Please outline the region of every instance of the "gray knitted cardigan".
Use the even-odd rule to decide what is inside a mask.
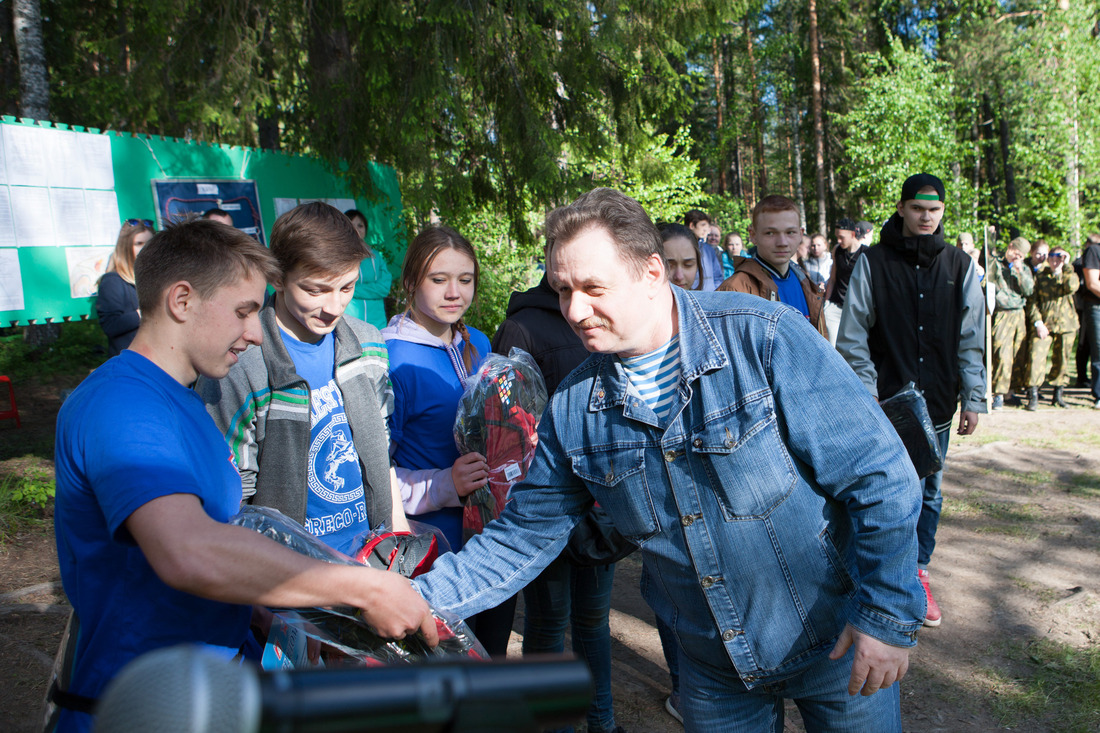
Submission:
[[[263,342],[246,350],[223,380],[200,379],[195,387],[230,446],[241,473],[245,502],[274,508],[303,523],[307,505],[308,457],[310,438],[310,394],[307,382],[294,372],[294,364],[283,343],[272,304],[260,311]],[[388,356],[384,340],[376,328],[356,318],[343,317],[334,331],[336,376],[363,475],[365,501],[370,527],[391,523],[392,507],[387,417],[393,410],[393,397],[388,375]]]

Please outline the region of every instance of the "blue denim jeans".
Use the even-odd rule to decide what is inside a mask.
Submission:
[[[1090,336],[1090,386],[1093,399],[1100,400],[1100,305],[1091,305],[1085,307],[1085,314],[1087,319],[1086,327]]]
[[[793,699],[799,708],[807,732],[850,733],[901,733],[899,683],[866,697],[848,695],[847,690],[854,652],[850,648],[845,656],[835,662],[824,655],[793,678],[757,686],[749,691],[733,669],[718,669],[681,655],[680,661],[683,683],[680,700],[685,729],[697,733],[782,733],[784,726],[784,699]]]
[[[587,663],[593,678],[593,698],[587,713],[588,730],[594,733],[612,730],[615,726],[611,679],[611,642],[609,624],[609,614],[615,565],[595,567],[579,567],[560,557],[542,571],[540,575],[524,589],[525,613],[523,655],[546,653],[563,653],[566,622],[572,623],[572,647],[577,656]],[[573,728],[558,729],[571,733]]]
[[[671,695],[676,696],[680,694],[679,656],[680,658],[679,643],[674,631],[658,617],[654,620],[662,646],[663,654],[669,671],[671,688]]]
[[[935,540],[941,511],[942,501],[941,487],[944,468],[937,472],[924,478],[921,482],[922,492],[922,504],[917,526],[918,553],[917,564],[918,568],[926,568],[929,563],[935,547]],[[946,458],[950,441],[951,425],[936,432],[939,444],[946,465]]]

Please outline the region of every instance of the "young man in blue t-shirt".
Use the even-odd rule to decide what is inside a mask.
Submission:
[[[346,605],[362,608],[370,623],[384,635],[398,637],[420,628],[433,642],[437,635],[426,605],[398,574],[313,561],[252,531],[224,523],[239,509],[242,485],[230,451],[190,385],[200,376],[215,379],[225,376],[248,346],[261,343],[259,312],[267,282],[278,270],[269,253],[246,234],[213,222],[194,221],[157,232],[136,260],[135,271],[142,322],[131,346],[91,374],[67,400],[58,417],[55,453],[57,480],[55,529],[61,577],[79,627],[69,679],[54,699],[62,704],[57,731],[88,731],[93,717],[86,711],[125,664],[146,651],[192,641],[231,658],[245,642],[253,604],[295,607]]]
[[[734,273],[717,290],[743,292],[787,304],[801,312],[820,333],[827,336],[827,330],[822,313],[824,298],[816,284],[792,261],[802,240],[802,230],[798,208],[794,201],[784,196],[772,195],[762,199],[753,209],[752,222],[748,229],[750,239],[757,248],[752,257],[734,257]]]
[[[375,327],[343,314],[352,298],[366,248],[349,217],[326,203],[314,202],[297,207],[276,220],[271,237],[271,250],[282,274],[274,280],[275,296],[258,314],[264,344],[247,350],[222,381],[201,380],[198,390],[233,451],[242,476],[246,502],[275,508],[297,521],[333,548],[353,556],[370,530],[382,527],[401,530],[408,527],[390,464],[387,418],[393,409],[393,395],[388,376],[388,358],[384,339]]]

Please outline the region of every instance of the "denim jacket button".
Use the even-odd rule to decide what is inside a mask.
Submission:
[[[614,479],[614,475],[612,472],[608,472],[605,476],[605,481],[610,484]]]
[[[698,449],[702,447],[703,446],[703,442],[700,438],[696,438],[693,442],[693,446]]]
[[[704,589],[709,588],[714,584],[715,580],[712,576],[706,576],[701,579],[701,585]]]
[[[741,633],[733,629],[728,629],[723,632],[722,637],[724,641],[731,641]],[[746,677],[742,679],[744,679],[747,681],[751,681],[755,678]]]
[[[667,462],[673,462],[675,458],[675,451],[671,450],[665,452],[664,457]]]
[[[688,526],[692,525],[694,521],[694,517],[691,515],[684,515],[681,519],[682,526]]]

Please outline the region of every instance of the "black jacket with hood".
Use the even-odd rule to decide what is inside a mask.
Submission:
[[[543,374],[548,394],[552,394],[563,379],[590,355],[561,313],[558,295],[550,288],[545,273],[538,285],[526,291],[512,293],[504,320],[492,339],[492,352],[506,355],[511,347],[519,347],[532,355]]]

